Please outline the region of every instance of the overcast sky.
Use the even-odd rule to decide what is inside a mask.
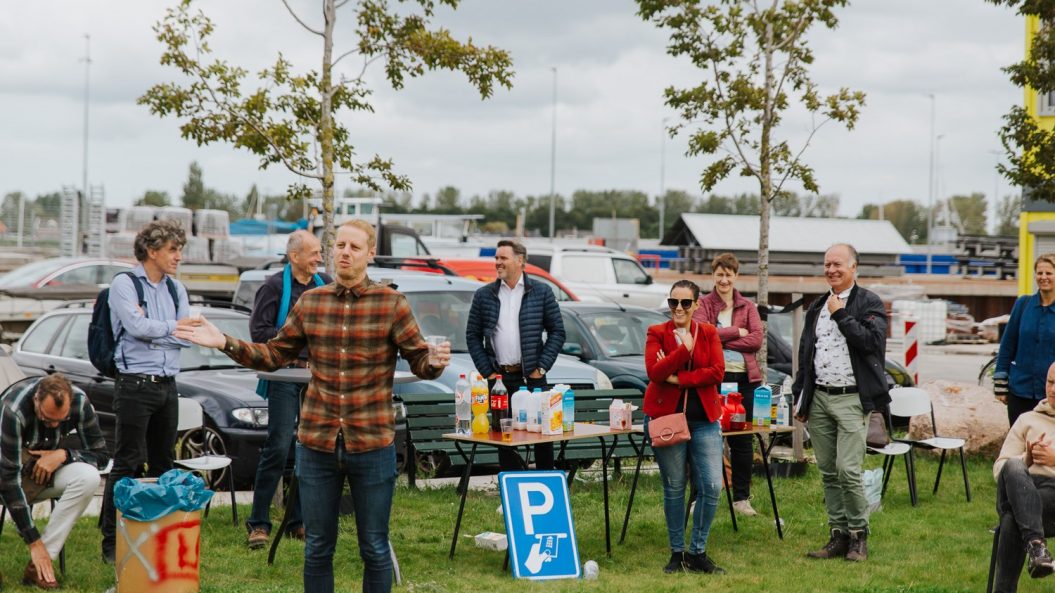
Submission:
[[[665,153],[665,187],[701,194],[697,181],[704,162],[684,157],[684,136],[663,141],[661,121],[673,113],[663,105],[662,90],[669,85],[687,86],[700,80],[697,71],[665,53],[666,35],[636,16],[636,3],[629,0],[464,0],[458,11],[440,10],[436,21],[460,37],[510,50],[515,68],[514,88],[483,102],[461,74],[431,73],[396,92],[384,85],[381,69],[372,69],[375,113],[346,116],[358,154],[388,156],[413,183],[416,196],[453,184],[467,197],[505,188],[524,196],[549,194],[553,67],[557,69],[556,191],[632,189],[655,195],[660,189],[661,151]],[[861,0],[839,12],[840,28],[814,32],[814,78],[826,92],[845,86],[867,93],[867,104],[853,132],[829,124],[818,133],[805,158],[816,169],[822,192],[839,195],[842,215],[855,216],[864,203],[904,198],[927,201],[932,92],[936,98],[940,194],[1012,191],[994,172],[1001,116],[1023,99],[999,68],[1022,58],[1024,21],[1009,11],[978,0]],[[0,19],[0,193],[20,190],[33,196],[82,183],[86,32],[91,38],[88,182],[105,186],[108,206],[126,206],[150,189],[167,191],[177,202],[191,160],[202,164],[206,186],[243,197],[255,182],[264,193],[282,193],[294,177],[279,167],[260,172],[256,157],[223,144],[201,147],[180,138],[177,120],[156,118],[134,102],[150,85],[172,79],[175,73],[158,65],[161,49],[150,28],[174,2],[143,0],[58,0],[6,3]],[[216,55],[254,71],[271,63],[280,50],[298,66],[317,67],[322,44],[297,26],[278,0],[224,0],[198,3],[217,24],[212,44]],[[715,188],[719,194],[758,190],[750,182],[736,178]],[[318,22],[318,1],[295,1],[309,21]],[[807,123],[790,119],[789,134],[802,134]],[[350,46],[351,37],[339,34],[337,52]],[[353,22],[345,11],[345,30]]]

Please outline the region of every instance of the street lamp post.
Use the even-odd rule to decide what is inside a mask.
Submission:
[[[555,157],[556,135],[557,95],[557,69],[554,65],[551,69],[553,73],[553,85],[552,118],[551,141],[551,164],[550,187],[549,220],[549,236],[551,243],[554,239],[555,235]]]
[[[670,117],[663,117],[661,123],[661,140],[660,163],[660,176],[658,206],[659,212],[659,228],[658,233],[660,242],[663,239],[665,227],[665,142],[667,135],[667,123]]]
[[[935,128],[936,98],[934,93],[928,94],[931,102],[930,125],[930,154],[928,199],[927,218],[927,265],[926,269],[928,275],[932,274],[932,248],[933,218],[935,183]]]

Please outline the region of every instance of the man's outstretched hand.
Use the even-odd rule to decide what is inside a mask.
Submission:
[[[214,325],[202,316],[198,325],[194,326],[177,326],[173,336],[179,339],[184,340],[198,345],[220,349],[226,344],[226,339],[223,333]]]

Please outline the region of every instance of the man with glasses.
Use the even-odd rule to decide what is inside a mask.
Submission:
[[[535,388],[548,389],[545,374],[555,362],[565,340],[565,331],[560,311],[552,291],[548,286],[529,278],[524,274],[527,252],[522,243],[503,239],[498,245],[495,255],[496,280],[478,289],[473,298],[466,329],[467,347],[477,370],[488,379],[489,387],[493,387],[497,376],[501,374],[504,385],[511,395],[523,384],[530,390]],[[535,446],[536,468],[551,470],[554,466],[554,450],[551,442]],[[499,447],[499,459],[502,470],[522,469],[522,463],[512,447]]]
[[[876,294],[855,284],[858,252],[849,244],[835,244],[825,252],[824,271],[830,290],[813,302],[807,311],[799,350],[799,367],[793,389],[798,405],[796,416],[802,422],[808,421],[811,440],[821,475],[831,538],[823,548],[808,553],[808,557],[826,559],[839,558],[859,562],[867,560],[868,506],[863,490],[862,473],[869,415],[873,410],[886,408],[890,401],[884,368],[887,319],[883,303]]]
[[[44,589],[58,588],[52,561],[58,556],[77,519],[84,513],[100,483],[99,470],[109,462],[109,455],[94,409],[82,390],[71,385],[63,375],[55,373],[41,378],[24,379],[9,386],[0,396],[0,499],[10,514],[23,541],[29,546],[30,560],[24,571],[22,583]],[[58,499],[43,534],[38,531],[31,514],[31,504],[51,499]]]

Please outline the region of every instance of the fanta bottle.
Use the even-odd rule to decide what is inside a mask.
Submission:
[[[471,389],[471,411],[473,416],[472,427],[473,434],[487,434],[490,429],[490,422],[488,418],[489,402],[487,383],[479,373],[473,373],[473,379]]]

